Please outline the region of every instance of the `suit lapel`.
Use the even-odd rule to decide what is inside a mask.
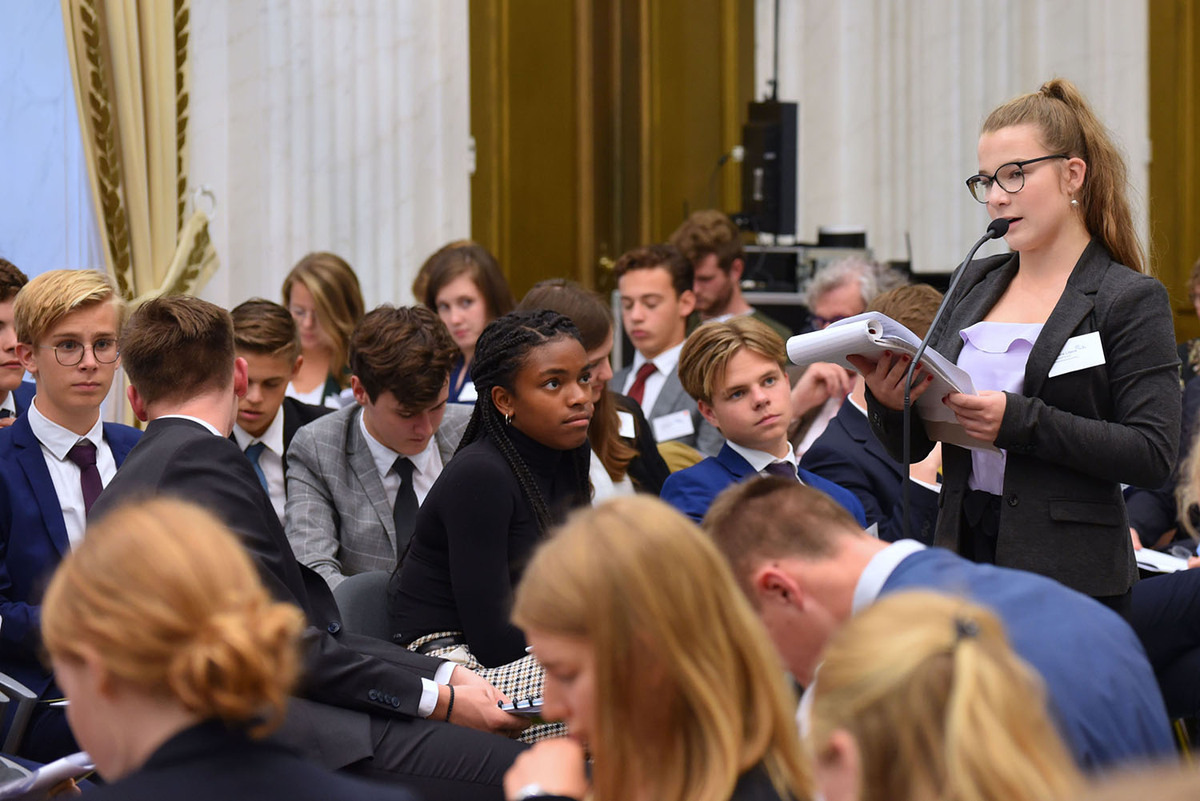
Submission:
[[[719,464],[733,476],[736,482],[744,478],[755,473],[752,466],[726,443],[722,447],[716,458]]]
[[[45,462],[40,443],[33,434],[26,416],[21,416],[14,425],[13,443],[18,447],[17,460],[31,488],[48,535],[59,554],[65,556],[71,549],[61,510],[61,504],[55,491],[52,479]]]
[[[982,265],[977,269],[988,270],[982,276],[973,276],[974,284],[959,292],[965,292],[951,311],[937,338],[936,350],[949,360],[956,363],[964,343],[960,334],[962,329],[982,320],[997,303],[1008,287],[1018,268],[1018,259],[1015,253],[1009,262],[991,270]]]
[[[113,424],[103,423],[104,437],[112,452],[116,466],[120,467],[129,453],[139,439],[131,432],[116,428]]]
[[[867,418],[847,400],[845,400],[834,420],[841,424],[851,439],[857,443],[871,456],[877,459],[899,477],[902,473],[900,464],[890,457],[881,443],[871,430]]]
[[[1051,368],[1068,340],[1094,308],[1094,297],[1109,263],[1109,256],[1100,245],[1094,241],[1087,247],[1075,266],[1059,299],[1031,351],[1026,365],[1024,395],[1038,396]]]
[[[680,397],[684,392],[682,385],[675,371],[665,377],[665,382],[654,403],[652,412],[648,417],[651,421],[665,415],[676,411]]]
[[[360,411],[349,417],[347,423],[349,427],[346,448],[347,461],[382,524],[393,547],[393,552],[398,554],[392,509],[366,440],[360,429]]]

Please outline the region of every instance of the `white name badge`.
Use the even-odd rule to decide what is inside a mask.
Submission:
[[[458,398],[458,402],[476,402],[478,398],[477,390],[473,382],[468,380],[463,385],[460,390]]]
[[[626,438],[633,439],[636,437],[635,417],[630,413],[625,411],[618,411],[617,414],[619,422],[619,436]]]
[[[651,422],[655,437],[658,442],[663,442],[688,436],[693,435],[695,431],[690,412],[686,410],[681,410],[676,412],[658,417]]]
[[[1099,331],[1068,339],[1059,355],[1048,373],[1050,378],[1104,364],[1105,359]]]

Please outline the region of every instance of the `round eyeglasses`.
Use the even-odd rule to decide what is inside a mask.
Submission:
[[[81,363],[85,353],[89,346],[73,340],[65,340],[54,346],[42,346],[55,352],[56,359],[60,365],[67,367],[75,366]],[[102,364],[110,364],[115,362],[120,355],[117,340],[105,338],[95,340],[90,346],[95,362]]]
[[[1052,159],[1070,159],[1068,154],[1054,154],[1021,161],[1010,162],[1002,165],[990,176],[979,174],[971,176],[965,182],[972,195],[978,202],[986,204],[989,192],[994,182],[1009,194],[1018,193],[1025,185],[1025,168],[1030,165]]]

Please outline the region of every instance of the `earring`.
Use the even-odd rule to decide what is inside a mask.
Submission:
[[[1072,198],[1070,202],[1070,205],[1074,208],[1078,208],[1079,204],[1078,200],[1074,198]]]
[[[512,417],[511,413],[506,413],[504,416],[505,422],[507,426],[511,423],[511,419]]]

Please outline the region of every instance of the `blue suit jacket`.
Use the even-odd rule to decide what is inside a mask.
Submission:
[[[944,549],[936,548],[914,553],[903,560],[882,587],[882,594],[909,589],[932,589],[968,598],[995,611],[1005,626],[1013,648],[1044,679],[1053,717],[1081,766],[1087,768],[1173,757],[1174,749],[1168,716],[1152,669],[1141,644],[1129,625],[1117,613],[1053,580],[1022,571],[972,563]]]
[[[16,412],[16,416],[21,416],[25,414],[36,392],[36,384],[33,382],[23,381],[19,387],[12,391]]]
[[[34,435],[26,415],[22,414],[13,425],[0,431],[0,620],[0,668],[39,693],[50,684],[50,675],[40,663],[37,651],[40,645],[40,601],[50,576],[70,547],[61,509],[39,442]],[[104,423],[104,436],[119,467],[140,436],[140,431],[124,425]]]
[[[699,523],[718,494],[732,484],[757,475],[752,466],[726,443],[716,457],[709,457],[695,465],[670,475],[664,483],[661,498],[695,521]],[[798,475],[803,483],[830,496],[852,514],[862,527],[867,525],[863,506],[852,493],[838,485],[801,468]]]
[[[848,401],[843,402],[837,414],[800,460],[800,466],[825,478],[852,492],[864,506],[868,525],[878,523],[879,538],[892,543],[903,537],[903,522],[902,499],[905,477],[900,463],[892,458],[871,430],[867,417]],[[932,544],[938,512],[938,492],[914,483],[911,489],[910,536],[928,545]]]

